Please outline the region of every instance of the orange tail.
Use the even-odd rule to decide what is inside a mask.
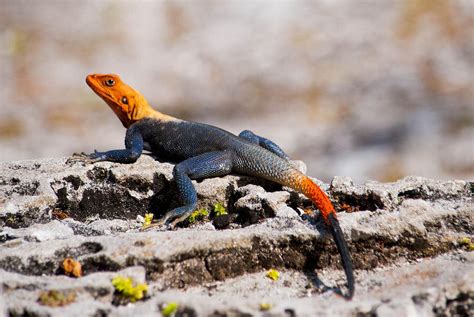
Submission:
[[[293,187],[300,191],[311,200],[320,211],[325,222],[332,235],[338,250],[341,256],[342,264],[346,275],[348,288],[348,294],[344,296],[350,300],[353,296],[355,288],[355,283],[352,262],[350,254],[336,215],[335,209],[328,197],[321,189],[318,185],[313,182],[310,178],[302,174],[300,174],[293,178],[297,180],[293,185],[297,185]]]
[[[307,176],[303,176],[300,181],[300,185],[298,189],[313,202],[320,211],[326,224],[329,225],[329,215],[332,214],[334,215],[334,218],[336,218],[336,214],[335,209],[333,205],[326,194],[322,191],[320,187],[316,184]]]

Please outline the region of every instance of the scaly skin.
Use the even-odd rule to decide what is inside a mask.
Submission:
[[[354,279],[351,258],[333,206],[326,194],[308,177],[293,167],[284,151],[274,143],[247,130],[237,136],[219,128],[205,124],[181,120],[161,113],[151,108],[147,101],[139,92],[122,82],[119,76],[110,74],[95,74],[87,76],[86,81],[93,91],[105,101],[118,117],[127,130],[125,141],[126,149],[92,153],[86,157],[92,161],[110,161],[124,163],[134,163],[144,150],[150,151],[161,159],[179,163],[174,167],[173,174],[184,205],[167,213],[161,222],[169,226],[184,220],[195,210],[197,203],[197,195],[191,180],[225,175],[234,172],[260,177],[295,189],[310,198],[319,210],[336,243],[348,281],[348,293],[344,296],[349,299],[354,295]]]

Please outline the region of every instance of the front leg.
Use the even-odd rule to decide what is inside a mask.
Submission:
[[[113,150],[102,152],[95,152],[86,156],[92,162],[107,161],[122,163],[133,163],[137,161],[141,154],[143,150],[144,144],[142,135],[136,126],[132,126],[127,130],[125,140],[125,149]]]
[[[168,226],[172,226],[184,220],[196,209],[197,203],[197,194],[191,179],[207,178],[226,175],[230,173],[232,169],[232,153],[225,151],[217,151],[202,154],[188,159],[174,166],[173,174],[174,178],[176,182],[180,197],[184,205],[168,212],[161,220],[158,225],[164,224]]]

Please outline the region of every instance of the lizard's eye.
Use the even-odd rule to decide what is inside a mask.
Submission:
[[[121,100],[123,104],[128,104],[128,100],[126,96],[123,96]]]
[[[107,79],[105,82],[106,85],[110,87],[114,85],[115,84],[115,80],[111,79]]]

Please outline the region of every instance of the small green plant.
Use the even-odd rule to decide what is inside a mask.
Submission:
[[[163,306],[162,311],[161,309],[162,316],[166,317],[170,317],[174,316],[178,309],[179,305],[177,302],[169,302]]]
[[[279,279],[280,275],[280,274],[277,270],[271,269],[266,273],[266,275],[267,277],[275,281]]]
[[[259,307],[261,311],[267,311],[271,309],[272,307],[273,306],[269,303],[268,303],[262,302],[264,303],[260,303]]]
[[[146,213],[144,219],[143,227],[145,227],[149,226],[152,222],[154,216],[153,213]]]
[[[470,251],[474,251],[474,244],[469,237],[462,237],[464,238],[460,238],[458,241],[460,245],[465,247],[466,250]]]
[[[193,212],[187,219],[187,222],[190,224],[194,223],[198,220],[202,220],[209,215],[209,213],[206,209],[202,208]]]
[[[133,278],[128,278],[121,276],[117,276],[111,281],[116,291],[123,297],[127,299],[131,302],[135,302],[138,300],[142,299],[145,295],[148,289],[148,285],[145,283],[138,284],[134,286]]]
[[[215,216],[219,216],[227,214],[227,211],[225,207],[220,203],[215,203],[213,207],[214,214]]]

